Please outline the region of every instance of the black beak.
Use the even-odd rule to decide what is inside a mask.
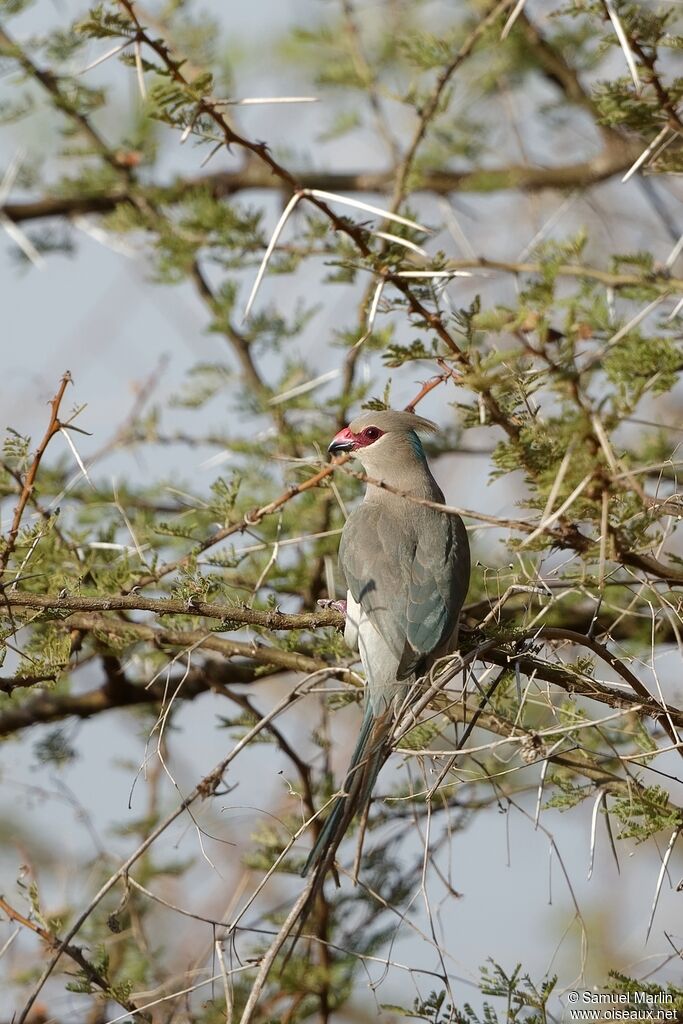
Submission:
[[[354,442],[350,440],[333,440],[328,447],[328,453],[334,455],[352,451],[355,446]]]

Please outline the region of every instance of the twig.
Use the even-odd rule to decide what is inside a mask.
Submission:
[[[242,606],[226,604],[215,604],[198,600],[186,601],[168,598],[148,598],[138,594],[108,596],[104,598],[70,595],[35,594],[21,591],[10,591],[6,596],[6,601],[10,606],[68,611],[101,612],[128,610],[146,611],[161,615],[177,615],[206,617],[224,622],[226,631],[235,628],[234,624],[258,626],[272,631],[283,630],[314,629],[326,626],[339,627],[343,625],[343,617],[340,613],[328,610],[309,613],[288,614],[277,611],[260,611]]]
[[[465,40],[452,60],[443,70],[438,77],[430,96],[421,104],[419,120],[403,161],[397,172],[392,200],[392,208],[397,208],[405,197],[407,183],[419,148],[429,127],[439,108],[443,94],[456,71],[469,57],[482,36],[495,21],[497,17],[511,7],[515,0],[499,0],[491,4]]]
[[[90,982],[102,990],[107,996],[129,1012],[140,1013],[134,1002],[117,994],[110,983],[85,956],[80,948],[69,943],[68,939],[62,940],[55,934],[25,916],[11,906],[4,897],[0,896],[0,911],[4,912],[10,920],[15,921],[36,934],[53,950],[58,950],[62,953],[66,953],[81,969],[85,974]],[[143,1015],[143,1019],[149,1019],[147,1015]]]
[[[19,531],[23,514],[27,504],[32,494],[41,460],[50,441],[63,428],[59,418],[59,409],[67,387],[72,382],[71,373],[67,370],[61,379],[60,385],[50,404],[51,408],[49,423],[45,433],[34,455],[30,466],[24,479],[22,489],[13,517],[5,545],[0,555],[0,573],[4,572],[14,549]]]
[[[315,876],[313,876],[303,890],[292,907],[283,924],[260,963],[258,974],[253,984],[239,1024],[249,1024],[256,1008],[263,988],[274,962],[284,943],[296,924],[300,913],[307,901],[315,881]]]

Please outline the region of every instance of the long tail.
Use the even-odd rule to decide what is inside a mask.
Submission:
[[[302,869],[302,875],[306,876],[310,870],[324,864],[324,874],[331,865],[334,854],[354,818],[362,815],[370,799],[375,783],[387,756],[387,740],[390,731],[391,715],[388,711],[383,715],[377,716],[368,700],[356,746],[352,755],[344,783],[344,795],[337,798],[327,819]]]
[[[322,890],[327,874],[333,867],[336,851],[356,815],[362,815],[370,799],[375,782],[387,758],[393,719],[391,708],[377,714],[368,699],[359,735],[347,772],[344,785],[345,795],[337,798],[327,819],[307,859],[302,872],[303,877],[314,870],[308,886],[308,895],[295,921],[291,925],[291,942],[284,960],[285,965],[291,956],[319,894]]]

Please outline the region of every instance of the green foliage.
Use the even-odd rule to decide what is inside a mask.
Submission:
[[[546,807],[565,811],[574,809],[593,793],[593,787],[588,784],[575,785],[560,773],[554,772],[550,778],[555,789],[552,797],[546,801]]]
[[[670,1010],[679,1014],[683,1011],[683,989],[673,984],[663,985],[631,977],[624,973],[614,970],[610,970],[607,991],[628,995],[633,997],[628,1005],[634,1009],[642,1008],[644,1003],[648,1006],[660,1004],[663,1009]]]
[[[58,728],[49,731],[34,745],[34,753],[40,763],[62,767],[78,759],[78,753],[67,737],[63,729]]]
[[[671,390],[677,381],[683,355],[683,350],[679,340],[666,337],[642,336],[637,330],[629,333],[612,349],[602,362],[609,379],[616,385],[615,406],[619,414],[631,413],[645,393],[662,394]]]
[[[11,17],[26,11],[34,2],[34,0],[0,0],[0,11],[3,17]]]
[[[631,798],[626,797],[615,800],[612,805],[612,811],[623,826],[619,838],[634,838],[638,842],[643,842],[664,829],[672,830],[683,826],[683,818],[680,809],[671,805],[669,796],[663,788],[655,785],[635,792]]]
[[[437,346],[435,340],[428,350],[422,340],[417,339],[409,345],[390,344],[386,346],[383,356],[384,361],[387,366],[393,368],[402,366],[405,363],[411,361],[432,359],[436,356]]]
[[[522,1020],[528,1024],[547,1024],[549,1017],[547,1005],[557,982],[557,977],[546,978],[539,987],[534,984],[528,974],[522,974],[522,967],[519,963],[509,976],[500,965],[491,960],[488,964],[480,968],[480,978],[479,987],[481,994],[502,1001],[501,1017],[495,1005],[485,1001],[481,1013],[477,1013],[469,1003],[464,1003],[462,1010],[454,1007],[448,1002],[446,991],[433,992],[425,999],[415,998],[412,1011],[396,1005],[383,1004],[383,1009],[389,1010],[403,1018],[427,1021],[431,1024],[443,1024],[454,1021],[458,1024],[497,1024],[501,1019],[511,1023]]]

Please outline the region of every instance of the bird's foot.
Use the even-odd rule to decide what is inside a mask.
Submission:
[[[346,617],[347,611],[347,600],[318,599],[317,606],[324,610],[336,610]]]

